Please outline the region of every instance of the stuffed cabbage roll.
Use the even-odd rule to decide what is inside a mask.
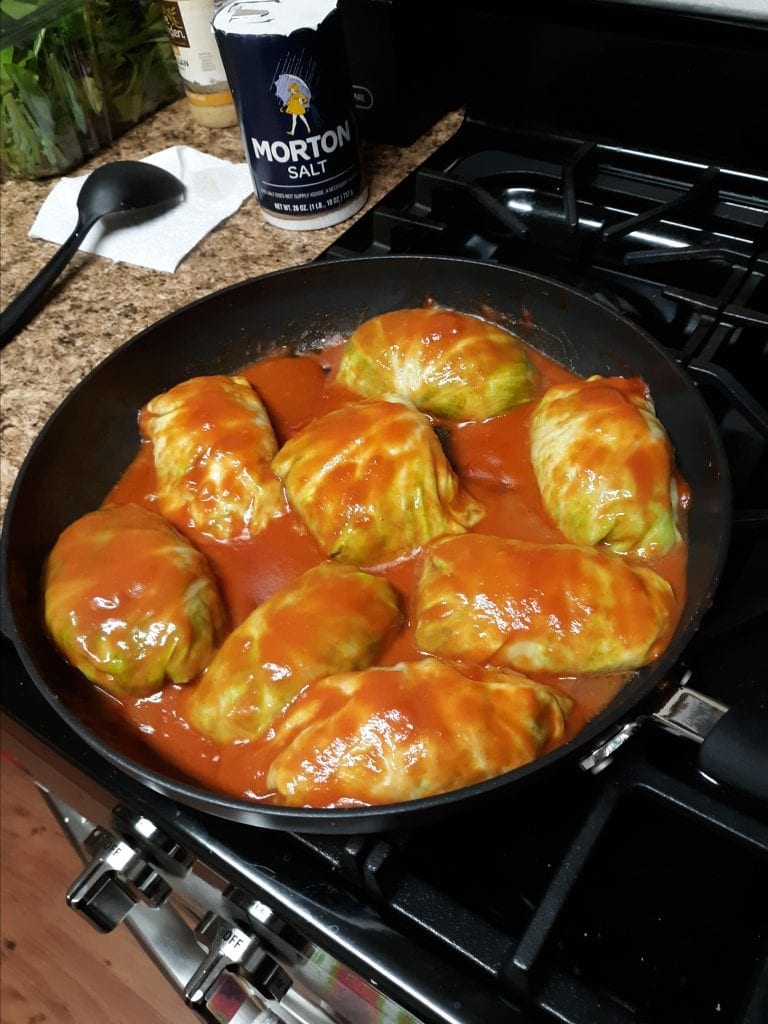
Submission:
[[[286,805],[335,806],[382,804],[430,796],[476,783],[528,763],[561,738],[572,702],[552,689],[504,669],[478,669],[471,679],[455,668],[430,657],[426,659],[332,676],[308,687],[276,726],[274,742],[279,749],[271,764],[266,782]]]
[[[428,419],[407,399],[391,396],[383,400],[371,400],[347,405],[316,420],[282,447],[272,465],[283,481],[290,501],[324,552],[339,561],[361,565],[377,565],[409,554],[436,536],[462,533],[482,518],[484,508],[463,489],[448,462]]]
[[[67,659],[92,682],[118,695],[135,695],[158,690],[165,682],[188,683],[204,669],[226,630],[225,614],[214,579],[204,556],[159,515],[135,504],[108,506],[85,515],[62,532],[48,558],[44,581],[45,620],[50,636]]]
[[[257,739],[306,684],[333,673],[366,667],[376,659],[380,646],[403,622],[394,589],[387,581],[347,566],[325,563],[306,571],[301,577],[263,603],[229,635],[190,696],[187,714],[192,725],[206,737],[222,742]]]
[[[151,400],[141,412],[139,424],[143,436],[152,442],[158,485],[158,503],[163,514],[181,528],[194,528],[222,541],[245,539],[260,532],[271,519],[287,511],[281,485],[270,467],[270,461],[278,447],[266,410],[245,377],[214,375],[187,380]]]
[[[677,527],[677,493],[673,473],[673,451],[665,430],[654,414],[654,407],[644,382],[638,378],[606,378],[595,376],[584,381],[552,387],[544,394],[533,415],[531,431],[531,458],[543,501],[565,538],[573,543],[595,545],[601,542],[614,551],[650,558],[667,553],[681,538]]]
[[[656,658],[666,642],[675,602],[671,584],[647,567],[636,566],[607,551],[564,544],[544,545],[475,534],[438,541],[428,550],[417,587],[416,642],[420,650],[444,658],[511,667],[523,672],[541,671],[565,674],[624,671],[639,668]]]
[[[436,307],[392,311],[367,320],[353,332],[345,346],[337,379],[343,385],[363,397],[374,397],[393,392],[408,397],[423,411],[452,420],[477,420],[494,416],[531,399],[535,388],[536,374],[518,339],[507,331],[480,318]]]

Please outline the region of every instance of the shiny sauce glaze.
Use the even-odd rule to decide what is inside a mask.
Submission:
[[[239,798],[269,802],[272,798],[265,781],[271,750],[263,741],[218,744],[198,734],[188,723],[185,708],[194,683],[187,686],[168,685],[154,694],[137,698],[111,696],[83,681],[65,700],[93,730],[124,753],[159,772]],[[539,373],[538,389],[533,401],[486,421],[455,423],[435,421],[436,430],[450,461],[469,493],[485,505],[486,515],[472,531],[542,543],[564,543],[564,539],[543,507],[529,455],[530,419],[538,397],[547,387],[580,378],[527,346],[525,350]],[[207,558],[218,581],[233,629],[257,606],[303,572],[326,559],[294,511],[274,520],[252,540],[222,543],[190,530],[186,535]],[[259,394],[269,414],[279,445],[299,431],[311,420],[358,398],[334,381],[342,349],[341,342],[318,353],[274,355],[241,370]],[[625,674],[565,678],[530,674],[574,699],[563,743],[612,700],[629,677]],[[419,551],[409,558],[371,570],[386,577],[399,592],[405,625],[380,653],[377,663],[385,666],[420,656],[413,637],[413,594],[421,563]],[[133,502],[154,509],[155,477],[150,444],[143,443],[135,459],[104,502]],[[645,563],[670,581],[675,593],[676,606],[669,632],[671,637],[684,602],[687,546],[684,542],[664,557]],[[681,530],[685,531],[684,513],[689,497],[684,480],[677,480],[681,501]]]

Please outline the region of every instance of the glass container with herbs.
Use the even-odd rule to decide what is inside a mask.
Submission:
[[[106,147],[149,114],[184,94],[158,0],[27,0],[0,0],[0,162],[3,174],[19,178],[43,178],[66,173]]]

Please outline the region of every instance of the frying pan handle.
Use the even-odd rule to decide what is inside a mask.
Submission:
[[[768,803],[768,697],[757,706],[736,705],[721,717],[704,739],[699,752],[699,766],[702,772],[717,782]]]

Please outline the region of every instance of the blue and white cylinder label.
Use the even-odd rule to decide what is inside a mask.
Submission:
[[[296,26],[296,6],[266,2],[230,3],[219,12],[213,23],[236,108],[256,194],[264,212],[281,219],[299,218],[301,226],[324,226],[350,215],[352,206],[362,206],[366,196],[343,32],[334,3],[322,0],[314,4],[298,4],[298,9],[310,7],[323,16],[318,24]]]

